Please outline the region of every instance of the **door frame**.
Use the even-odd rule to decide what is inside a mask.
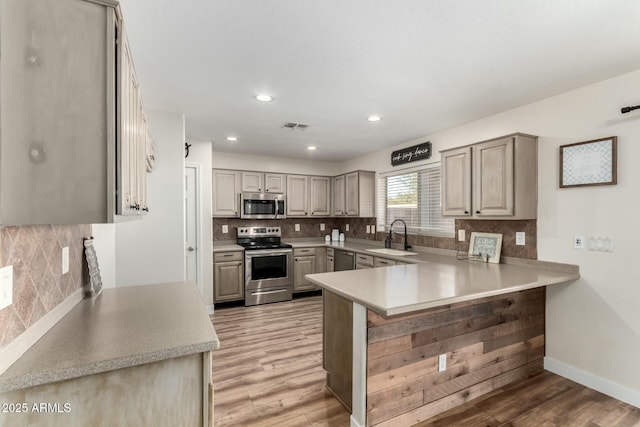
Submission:
[[[203,295],[203,274],[202,267],[203,263],[202,252],[202,230],[201,193],[201,173],[199,164],[191,163],[185,163],[185,176],[187,169],[193,169],[195,176],[195,206],[196,246],[197,250],[196,259],[196,284],[200,291],[201,295]],[[187,263],[185,262],[184,278],[187,279]],[[184,216],[185,226],[188,220],[188,219],[185,211]],[[186,191],[186,187],[183,190],[183,201]],[[186,246],[184,249],[186,258]]]

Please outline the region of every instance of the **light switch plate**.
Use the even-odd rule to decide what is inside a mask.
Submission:
[[[465,229],[459,229],[458,232],[458,241],[460,241],[464,242],[466,239],[466,234]]]
[[[69,272],[69,248],[68,246],[62,248],[62,274],[65,274]]]
[[[350,226],[351,225],[347,224],[345,226],[345,231],[348,231],[346,232],[350,231]]]
[[[574,249],[583,250],[586,248],[586,240],[584,235],[575,235],[574,238],[573,243],[573,247]]]
[[[445,354],[440,354],[438,358],[438,372],[442,372],[446,370],[447,355]]]
[[[13,266],[8,266],[0,268],[0,310],[12,304],[13,298]]]
[[[525,232],[516,232],[516,245],[525,245]]]
[[[222,225],[222,232],[223,234],[227,234],[229,230],[228,227],[228,225],[224,224],[226,225]]]
[[[370,225],[366,225],[366,233],[369,234],[370,234],[371,225],[370,227]]]
[[[295,231],[298,232],[300,231],[300,224],[295,224],[294,227]]]
[[[375,234],[376,230],[376,226],[375,225],[371,225],[371,229],[370,230],[371,234]]]
[[[323,223],[320,224],[320,229],[321,231],[325,231],[325,224]]]

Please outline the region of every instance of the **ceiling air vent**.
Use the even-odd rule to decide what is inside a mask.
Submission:
[[[290,130],[295,130],[297,129],[302,131],[309,127],[309,125],[305,124],[290,122],[285,122],[283,126],[285,128],[292,129]]]

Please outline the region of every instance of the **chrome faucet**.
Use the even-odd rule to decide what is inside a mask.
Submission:
[[[411,249],[411,247],[408,243],[407,228],[406,222],[401,219],[397,219],[393,221],[389,227],[389,234],[387,238],[385,240],[385,248],[391,248],[392,238],[392,229],[393,225],[397,222],[401,222],[404,226],[404,250],[406,251],[410,249]]]

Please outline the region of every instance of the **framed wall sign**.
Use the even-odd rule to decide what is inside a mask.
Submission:
[[[617,185],[617,136],[559,146],[559,188],[605,185]]]
[[[469,259],[492,263],[499,263],[502,245],[502,234],[494,233],[488,233],[472,232],[469,247]]]
[[[431,158],[432,152],[432,145],[430,141],[409,147],[399,150],[393,151],[391,155],[391,165],[394,166]]]

